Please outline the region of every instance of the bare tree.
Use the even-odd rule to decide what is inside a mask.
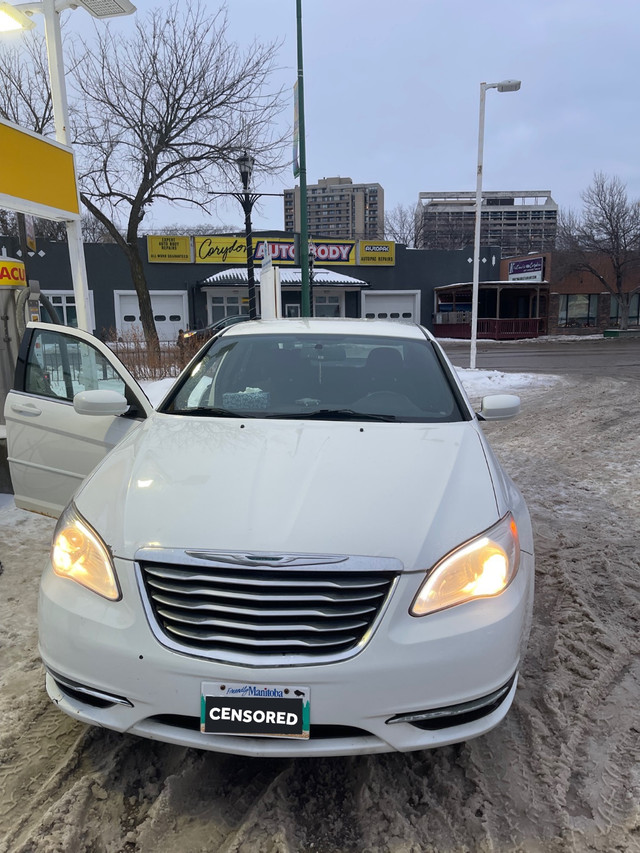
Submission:
[[[112,234],[100,220],[96,219],[90,212],[84,212],[81,217],[81,222],[83,241],[87,243],[114,243],[115,241]]]
[[[268,92],[278,45],[253,43],[243,52],[227,39],[227,21],[224,9],[210,16],[199,2],[184,7],[176,1],[168,7],[156,9],[135,24],[135,31],[129,38],[115,33],[108,27],[96,31],[96,47],[91,51],[75,51],[74,84],[79,97],[74,118],[76,127],[75,144],[83,150],[79,177],[82,203],[101,222],[127,256],[139,302],[142,327],[148,344],[157,346],[157,336],[138,240],[145,211],[156,201],[187,202],[207,212],[212,187],[230,186],[236,171],[235,159],[246,149],[255,157],[257,170],[274,170],[279,164],[284,139],[274,137],[273,121],[283,108],[281,92]]]
[[[13,212],[4,209],[0,209],[0,235],[8,237],[13,237],[17,236],[17,223]]]
[[[36,238],[58,242],[67,242],[67,233],[65,223],[58,221],[35,217],[34,222],[34,230]],[[110,243],[114,242],[112,236],[102,224],[91,214],[87,212],[82,214],[81,221],[83,238],[84,242],[93,242]],[[0,234],[19,238],[19,231],[16,214],[12,211],[0,209]],[[178,233],[174,231],[167,233]]]
[[[385,238],[405,245],[411,248],[421,247],[422,221],[420,215],[421,205],[414,206],[398,204],[385,214],[384,223]]]
[[[45,39],[35,29],[24,33],[19,44],[13,43],[1,44],[0,51],[2,66],[2,75],[0,75],[0,117],[6,120],[39,134],[49,133],[53,128],[53,114],[52,101],[48,82],[48,69]]]
[[[449,211],[440,211],[435,215],[430,205],[418,202],[414,211],[407,209],[406,220],[410,228],[409,213],[413,216],[414,223],[413,232],[414,246],[424,249],[457,250],[465,248],[473,244],[475,214],[469,214],[457,210]]]
[[[465,213],[452,215],[448,217],[440,216],[432,216],[427,213],[424,217],[420,234],[421,241],[420,246],[425,249],[454,250],[460,250],[472,246],[474,241],[474,225],[475,213],[470,216]]]
[[[170,235],[200,236],[207,236],[215,234],[234,234],[241,231],[241,226],[221,225],[217,225],[213,223],[206,223],[199,225],[183,225],[178,223],[160,227],[155,227],[147,233],[157,235],[165,234]],[[142,228],[140,234],[146,233]]]
[[[60,242],[66,242],[67,236],[66,224],[64,222],[40,218],[34,218],[34,232],[36,237],[49,241]]]
[[[560,265],[555,264],[556,272],[587,272],[594,276],[609,293],[617,299],[620,312],[620,329],[627,329],[631,297],[640,291],[640,200],[630,201],[627,195],[626,187],[618,177],[609,177],[600,172],[595,174],[592,184],[582,194],[584,206],[580,214],[570,211],[563,211],[559,219],[556,247],[560,255]]]

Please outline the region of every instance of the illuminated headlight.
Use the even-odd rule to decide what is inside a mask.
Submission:
[[[421,616],[479,598],[496,596],[505,590],[515,576],[519,565],[520,551],[517,527],[512,515],[508,514],[490,530],[453,551],[437,564],[427,575],[410,609],[412,615]]]
[[[106,598],[114,601],[119,599],[121,595],[111,558],[106,547],[100,538],[80,516],[72,503],[60,517],[54,534],[51,553],[52,566],[56,575],[70,579]]]

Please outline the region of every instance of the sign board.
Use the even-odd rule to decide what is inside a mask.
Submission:
[[[25,223],[26,241],[28,249],[35,253],[37,249],[37,246],[35,234],[35,220],[33,216],[25,216]]]
[[[246,244],[243,237],[194,237],[196,263],[238,264],[246,264]],[[311,251],[317,264],[344,265],[356,265],[355,241],[314,241]],[[266,244],[272,260],[277,265],[296,265],[295,239],[271,238],[267,237],[254,245],[254,261],[262,262]]]
[[[193,263],[193,258],[191,239],[189,236],[175,236],[156,235],[147,237],[147,251],[149,263]]]
[[[361,241],[358,242],[358,265],[395,265],[395,243],[392,241]]]
[[[273,264],[268,242],[264,242],[263,246],[262,263],[262,274],[266,273],[271,271]]]
[[[73,154],[70,148],[0,119],[0,207],[57,221],[69,221],[79,219],[80,215],[78,194],[75,177]]]
[[[15,259],[3,256],[0,256],[0,286],[9,286],[13,287],[26,285],[26,275],[24,263]]]
[[[521,260],[509,262],[508,281],[543,281],[544,261],[544,257],[540,256]]]
[[[210,237],[194,237],[195,257],[195,263],[222,264],[246,264],[247,253],[245,239],[236,237],[221,237],[214,236]]]

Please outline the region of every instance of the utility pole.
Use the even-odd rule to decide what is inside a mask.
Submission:
[[[296,0],[297,26],[297,58],[298,62],[297,77],[297,87],[299,134],[299,166],[301,221],[300,240],[301,294],[301,317],[311,317],[310,298],[309,248],[307,194],[306,152],[304,105],[303,62],[302,35],[302,0]]]

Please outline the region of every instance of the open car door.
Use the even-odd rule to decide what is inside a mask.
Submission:
[[[21,344],[13,388],[7,396],[5,406],[8,461],[17,506],[54,517],[58,517],[83,480],[114,446],[151,414],[153,407],[138,384],[108,347],[92,335],[77,329],[45,323],[29,323]],[[116,390],[126,398],[128,409],[123,415],[80,415],[73,406],[74,396],[80,392],[100,389]]]

